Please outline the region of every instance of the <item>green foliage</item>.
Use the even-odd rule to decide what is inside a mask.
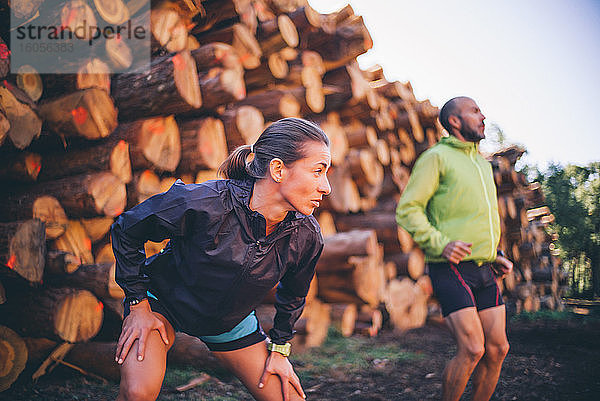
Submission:
[[[560,321],[572,319],[574,315],[571,311],[563,311],[549,310],[544,309],[534,312],[523,312],[513,316],[511,319],[513,321],[527,321],[525,322],[544,320],[558,320]]]
[[[600,314],[594,309],[587,315],[583,315],[575,313],[569,308],[562,311],[542,309],[535,312],[522,312],[512,317],[511,321],[529,322],[548,321],[576,321],[580,323],[593,323],[600,320]]]
[[[563,167],[557,164],[550,165],[547,171],[539,176],[546,198],[547,203],[555,217],[555,222],[552,228],[559,234],[559,242],[563,258],[569,263],[573,274],[578,268],[586,270],[582,263],[588,261],[591,269],[591,282],[585,285],[581,295],[594,296],[600,295],[600,162],[594,162],[584,167],[569,165]],[[572,288],[576,293],[580,282],[574,282],[572,274]],[[579,280],[585,279],[584,273]]]

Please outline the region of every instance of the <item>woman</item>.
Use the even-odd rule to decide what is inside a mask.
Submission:
[[[287,118],[273,123],[263,132],[254,145],[238,147],[220,167],[220,174],[229,179],[186,185],[178,180],[167,192],[156,195],[121,215],[111,228],[113,249],[116,259],[116,279],[125,292],[125,317],[115,359],[121,365],[121,382],[118,400],[155,400],[159,394],[166,367],[166,354],[175,337],[175,330],[199,337],[225,366],[229,368],[257,400],[299,400],[306,397],[287,357],[293,325],[300,316],[323,242],[318,224],[311,214],[330,189],[326,175],[331,159],[328,139],[320,128],[304,119]],[[254,309],[277,282],[276,316],[267,341],[254,313]],[[149,240],[157,242],[169,237],[170,241],[162,252],[146,260],[143,244]]]

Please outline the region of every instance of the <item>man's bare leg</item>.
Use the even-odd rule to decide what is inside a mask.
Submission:
[[[479,316],[475,307],[468,307],[454,312],[448,315],[445,320],[457,343],[458,350],[454,358],[448,362],[444,370],[443,376],[442,397],[442,401],[455,401],[459,400],[464,391],[469,378],[484,353],[484,335],[481,322]]]
[[[479,312],[479,314],[485,338],[485,353],[479,362],[474,372],[472,380],[473,386],[473,401],[486,401],[490,399],[495,389],[498,380],[503,362],[509,350],[509,346],[505,331],[506,323],[506,314],[504,304],[496,307],[485,309]]]

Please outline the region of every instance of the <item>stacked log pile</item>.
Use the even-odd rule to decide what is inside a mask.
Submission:
[[[555,244],[557,237],[547,226],[555,219],[547,206],[539,183],[529,183],[525,174],[516,172],[515,164],[525,151],[515,145],[492,155],[491,160],[494,171],[494,176],[498,190],[498,203],[502,226],[502,233],[500,247],[514,263],[514,272],[503,280],[502,285],[504,289],[505,298],[517,314],[522,311],[533,312],[542,308],[554,310],[564,308],[561,298],[565,293],[567,275],[563,269]]]
[[[108,232],[115,217],[148,197],[167,190],[177,178],[193,184],[216,178],[216,168],[236,146],[253,143],[267,125],[283,117],[303,117],[319,124],[331,139],[332,166],[329,174],[332,190],[317,213],[326,242],[295,341],[301,346],[319,346],[332,323],[348,336],[357,333],[374,336],[385,326],[402,331],[425,324],[431,290],[421,249],[395,224],[395,208],[417,156],[440,139],[443,132],[437,120],[438,109],[428,102],[416,100],[410,83],[387,81],[379,65],[362,71],[355,59],[373,45],[362,19],[348,6],[332,14],[320,15],[303,0],[153,0],[149,18],[152,35],[150,68],[121,73],[110,73],[132,65],[131,50],[118,43],[107,44],[108,59],[91,59],[74,74],[37,74],[32,68],[10,75],[3,57],[9,46],[0,41],[0,179],[6,188],[0,196],[0,305],[0,355],[16,355],[1,366],[0,390],[9,386],[28,363],[39,377],[57,363],[67,363],[106,378],[116,377],[115,364],[98,356],[114,348],[122,320],[122,292],[114,280],[114,264]],[[98,19],[143,18],[135,2],[111,1],[112,7],[103,7],[104,1],[71,0],[63,6],[82,5]],[[201,343],[183,337],[184,350],[170,352],[170,362],[189,363],[191,354],[197,362],[214,363]],[[266,330],[272,320],[272,295],[259,312]],[[146,255],[157,253],[166,243],[146,243]],[[530,283],[541,264],[530,264]]]

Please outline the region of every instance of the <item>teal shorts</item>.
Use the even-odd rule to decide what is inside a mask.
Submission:
[[[247,315],[239,324],[229,331],[218,335],[202,336],[197,337],[204,342],[211,351],[231,351],[241,349],[264,341],[266,336],[261,327],[254,311]],[[170,313],[163,305],[157,297],[148,291],[148,300],[152,311],[163,315],[176,331],[179,331],[174,319]],[[125,305],[124,317],[129,314],[129,306]]]

